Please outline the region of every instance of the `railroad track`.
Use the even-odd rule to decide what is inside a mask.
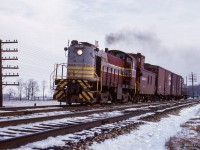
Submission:
[[[16,116],[27,115],[37,113],[43,113],[59,111],[73,111],[71,110],[81,111],[87,109],[94,109],[103,108],[119,106],[119,104],[117,105],[111,105],[108,104],[103,106],[99,105],[90,106],[78,105],[70,105],[72,106],[64,105],[58,105],[42,106],[38,106],[22,107],[16,107],[4,108],[0,108],[1,111],[4,111],[2,112],[0,112],[0,116]],[[137,105],[149,105],[147,104],[134,104]]]
[[[122,106],[119,104],[107,104],[105,105],[95,105],[91,106],[83,105],[70,105],[72,106],[66,105],[56,105],[38,106],[34,106],[16,107],[4,107],[0,108],[0,119],[2,119],[2,117],[9,116],[17,116],[28,115],[38,113],[44,113],[53,112],[58,111],[56,112],[67,111],[71,111],[75,110],[78,111],[82,111],[86,109],[94,109],[111,107],[115,107]],[[150,103],[145,103],[133,104],[136,105],[146,105],[158,103],[159,102],[148,102]],[[164,103],[168,103],[166,102],[161,102]],[[173,102],[172,100],[171,102]],[[132,103],[131,104],[132,106]]]
[[[64,135],[65,134],[72,133],[80,131],[85,130],[103,125],[112,123],[128,119],[132,117],[143,115],[147,114],[152,115],[152,113],[162,113],[166,111],[168,111],[172,109],[184,107],[191,105],[197,104],[199,102],[181,102],[183,103],[177,102],[179,103],[168,104],[164,104],[160,106],[159,105],[155,106],[152,106],[148,108],[140,109],[133,109],[125,110],[123,114],[119,114],[115,116],[108,116],[104,118],[97,116],[85,119],[80,118],[70,122],[68,121],[66,122],[54,123],[48,124],[50,123],[44,123],[34,126],[30,128],[22,128],[14,129],[10,127],[10,131],[5,131],[7,132],[7,136],[11,136],[7,139],[1,140],[0,143],[1,149],[4,149],[15,148],[25,144],[44,139],[50,136]]]
[[[113,111],[120,111],[126,109],[132,108],[137,109],[141,109],[142,107],[146,107],[150,105],[148,104],[141,104],[139,105],[133,105],[120,107],[108,108],[93,110],[84,111],[76,112],[72,112],[65,114],[61,114],[57,115],[47,116],[47,115],[43,117],[34,117],[23,119],[16,119],[4,121],[0,121],[0,127],[13,126],[21,124],[23,124],[45,121],[49,120],[60,119],[70,117],[77,117],[89,115],[96,113],[108,112]],[[162,105],[166,103],[166,102],[162,104],[158,103],[154,103],[153,105],[155,106],[158,105]]]

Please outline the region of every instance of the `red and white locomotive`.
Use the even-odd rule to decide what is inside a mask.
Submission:
[[[56,64],[52,76],[54,83],[54,87],[55,91],[53,97],[56,100],[69,103],[99,103],[118,102],[125,102],[132,101],[130,102],[145,101],[167,100],[174,99],[179,99],[183,97],[183,78],[176,74],[161,67],[149,64],[145,64],[145,57],[140,53],[135,54],[133,53],[126,53],[122,51],[118,50],[108,50],[106,47],[105,51],[101,50],[94,45],[86,42],[79,42],[76,40],[72,40],[70,46],[65,48],[65,50],[68,55],[67,63]]]

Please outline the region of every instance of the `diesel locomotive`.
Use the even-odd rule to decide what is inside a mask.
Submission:
[[[127,53],[120,50],[108,50],[108,47],[103,50],[99,50],[98,46],[92,44],[87,42],[78,42],[77,40],[73,40],[69,46],[64,48],[67,55],[67,63],[56,64],[51,77],[53,80],[54,93],[53,98],[59,101],[69,103],[67,104],[76,103],[122,103],[129,102],[166,100],[183,98],[184,94],[184,82],[181,76],[159,66],[145,63],[145,57],[140,53]]]

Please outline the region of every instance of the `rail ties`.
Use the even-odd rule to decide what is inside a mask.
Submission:
[[[49,127],[61,127],[61,125],[53,124],[39,124],[41,125]]]
[[[24,129],[19,129],[7,128],[10,130],[22,132],[29,133],[35,133],[39,131],[30,130]]]
[[[1,137],[16,137],[14,136],[9,134],[9,135],[4,134],[0,134]]]

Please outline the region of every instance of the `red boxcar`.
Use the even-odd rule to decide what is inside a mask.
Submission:
[[[140,95],[141,94],[147,94],[147,95],[151,94],[155,94],[155,82],[156,74],[152,72],[145,69],[144,68],[145,56],[140,53],[136,53],[138,54],[129,54],[137,60],[136,68],[137,70],[137,83],[139,83],[139,87],[137,87],[137,89]]]
[[[172,72],[171,72],[167,70],[165,70],[165,80],[164,91],[164,95],[171,95],[171,86],[172,78],[171,80],[172,76]]]
[[[144,65],[145,69],[146,69],[155,73],[156,75],[156,80],[155,84],[156,94],[163,95],[165,95],[165,88],[167,87],[168,90],[168,87],[166,83],[166,77],[165,79],[166,71],[164,68],[157,66],[149,64],[146,64]]]
[[[171,95],[172,95],[176,96],[177,94],[177,74],[172,73],[172,78],[171,91]]]
[[[182,91],[183,79],[179,74],[177,77],[177,91],[176,89],[177,93],[177,96],[181,96],[182,95]]]
[[[140,78],[140,88],[139,93],[142,94],[155,94],[155,82],[156,74],[152,72],[148,71],[144,69],[141,69],[142,75]]]

